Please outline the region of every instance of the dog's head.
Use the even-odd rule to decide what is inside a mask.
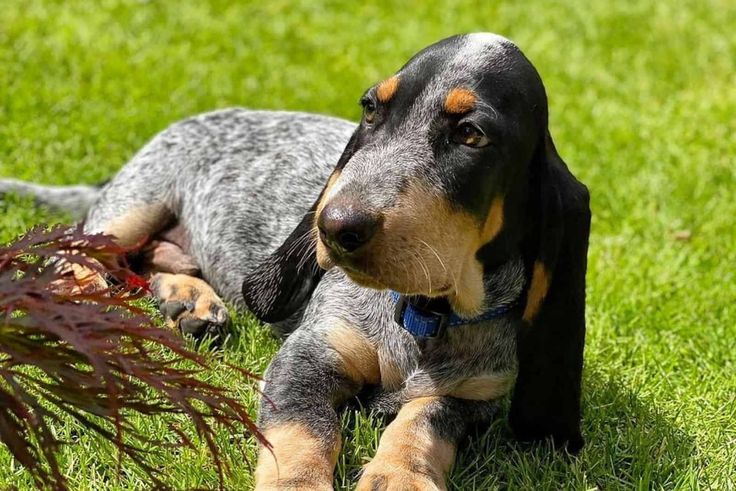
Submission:
[[[367,90],[361,99],[364,115],[316,203],[280,249],[246,279],[243,290],[248,305],[261,319],[272,322],[288,317],[307,298],[325,270],[337,265],[354,281],[365,286],[430,297],[446,297],[455,312],[468,317],[481,311],[484,305],[483,270],[503,262],[530,232],[539,217],[531,216],[530,205],[539,208],[540,190],[531,188],[555,152],[547,131],[547,102],[544,87],[534,67],[512,42],[495,34],[479,33],[451,37],[425,48],[393,75]],[[313,238],[313,247],[293,247],[294,241],[304,242],[305,235]]]
[[[484,248],[523,213],[534,152],[544,144],[547,115],[545,93],[537,72],[516,46],[504,38],[490,34],[473,34],[448,38],[423,50],[392,76],[370,88],[362,97],[363,117],[347,149],[318,202],[314,219],[317,261],[324,270],[338,265],[359,285],[431,297],[446,296],[457,313],[468,315],[477,314],[483,309]]]

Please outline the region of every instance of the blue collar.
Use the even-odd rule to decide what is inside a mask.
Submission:
[[[436,338],[441,336],[447,328],[452,327],[475,324],[491,320],[500,317],[508,312],[516,306],[518,299],[514,299],[507,303],[496,306],[476,317],[468,319],[462,318],[452,312],[445,300],[432,300],[420,297],[406,297],[395,291],[390,291],[391,298],[395,304],[395,321],[415,337],[424,338]]]

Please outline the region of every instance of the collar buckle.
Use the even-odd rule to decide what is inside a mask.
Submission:
[[[439,312],[425,307],[421,307],[411,304],[406,296],[396,294],[395,300],[396,304],[394,314],[394,319],[396,323],[414,336],[427,339],[432,339],[442,337],[450,323],[452,315],[451,312]],[[407,321],[407,309],[411,306],[408,324]]]
[[[425,336],[428,338],[438,338],[443,337],[446,330],[450,323],[451,315],[446,313],[432,313],[439,318],[437,329],[433,335]]]

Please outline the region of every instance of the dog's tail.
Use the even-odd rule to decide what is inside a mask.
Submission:
[[[91,206],[95,203],[99,196],[101,188],[105,183],[93,186],[87,185],[54,186],[50,185],[44,185],[12,179],[0,179],[0,198],[9,192],[21,196],[29,196],[33,198],[37,205],[46,206],[55,210],[64,212],[79,220],[83,219]]]

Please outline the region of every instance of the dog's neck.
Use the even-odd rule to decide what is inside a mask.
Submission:
[[[515,302],[521,297],[525,287],[526,277],[524,263],[521,258],[516,258],[508,261],[493,269],[486,271],[484,275],[484,291],[485,289],[484,311],[490,310],[496,308]]]
[[[494,268],[487,268],[484,274],[483,282],[484,288],[484,298],[482,308],[483,312],[505,306],[518,300],[521,296],[525,286],[526,278],[524,261],[518,257],[506,261]],[[432,298],[419,295],[411,296],[411,303],[419,307],[438,309],[452,313],[451,303],[447,297],[436,297]]]
[[[518,300],[522,296],[525,282],[525,270],[523,260],[515,259],[506,262],[499,267],[485,273],[484,278],[484,299],[482,313],[476,316],[468,317],[459,315],[452,310],[450,302],[447,297],[431,298],[420,296],[405,297],[395,292],[390,293],[396,305],[395,316],[395,321],[416,337],[440,337],[445,329],[464,325],[483,323],[502,316],[506,314],[518,305]]]

